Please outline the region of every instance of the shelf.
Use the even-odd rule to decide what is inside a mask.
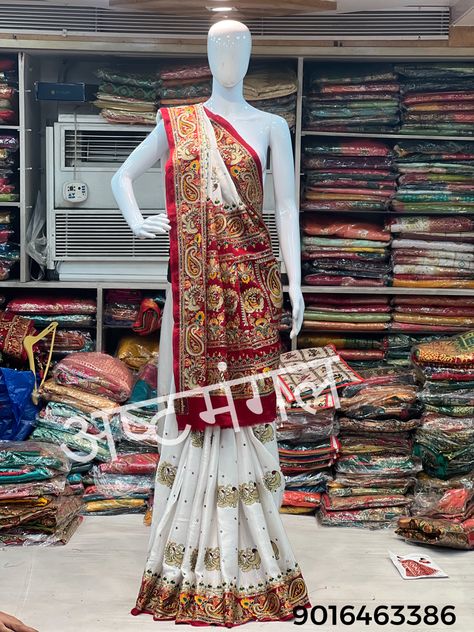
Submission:
[[[0,125],[0,130],[2,131],[6,130],[11,131],[18,131],[20,130],[20,126],[6,125]]]
[[[392,209],[378,210],[370,210],[356,209],[339,211],[335,211],[303,209],[299,210],[300,214],[311,213],[325,214],[326,216],[330,216],[334,214],[354,214],[363,215],[367,214],[372,215],[383,215],[395,218],[414,215],[413,216],[425,215],[434,217],[439,216],[444,217],[448,215],[457,215],[468,216],[474,214],[474,206],[472,211],[459,211],[454,209],[449,211],[438,212],[428,211],[397,211]]]
[[[92,290],[103,289],[121,289],[125,287],[129,289],[156,290],[166,290],[167,286],[167,281],[147,282],[123,282],[113,281],[109,282],[77,281],[30,281],[22,282],[18,280],[10,280],[1,283],[1,287],[10,287],[20,289],[32,289],[41,288],[46,290],[51,289],[88,289]]]
[[[365,138],[390,139],[398,140],[401,139],[407,140],[436,140],[465,141],[470,141],[474,142],[474,136],[450,136],[432,135],[410,134],[399,134],[377,133],[349,132],[325,131],[302,130],[300,135],[304,136],[344,137]]]
[[[452,296],[474,296],[474,289],[448,288],[425,288],[387,287],[365,287],[343,286],[312,286],[302,285],[302,292],[308,294],[320,293],[325,294],[366,294],[389,295],[425,295],[429,296],[433,295]]]
[[[19,202],[0,202],[0,208],[9,207],[18,207],[18,209],[21,205],[21,203]]]

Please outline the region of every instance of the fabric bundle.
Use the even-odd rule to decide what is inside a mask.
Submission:
[[[421,344],[413,348],[412,356],[413,362],[424,379],[424,386],[418,397],[424,406],[422,423],[416,434],[415,452],[422,459],[424,470],[429,474],[441,479],[446,479],[459,474],[470,473],[474,468],[474,333],[472,330],[449,338],[444,338],[428,343]]]
[[[79,514],[82,504],[80,496],[74,494],[66,479],[71,466],[63,451],[59,447],[37,442],[0,442],[0,546],[21,545],[46,545],[66,544],[75,532],[81,521]]]
[[[389,146],[380,141],[369,139],[334,139],[328,140],[313,138],[305,142],[303,150],[302,161],[305,177],[301,209],[320,211],[380,211],[387,208],[395,192],[396,182],[396,175],[393,151]]]
[[[60,329],[57,330],[53,349],[54,362],[73,352],[82,351],[93,351],[95,347],[95,338],[92,334],[91,328],[95,326],[95,319],[97,308],[95,299],[77,298],[65,296],[41,296],[27,295],[18,298],[14,298],[9,301],[6,308],[7,313],[17,315],[31,320],[36,328],[40,330],[45,327],[51,322],[57,321]],[[49,336],[38,343],[38,349],[44,353],[49,351],[51,340]]]
[[[396,533],[410,541],[427,545],[438,546],[460,549],[474,549],[474,482],[472,475],[454,478],[444,481],[421,474],[418,481],[415,496],[415,501],[411,509],[412,517],[399,519]]]
[[[159,83],[158,77],[152,74],[144,75],[134,71],[118,70],[107,68],[98,68],[97,75],[100,80],[99,90],[94,105],[101,110],[101,116],[110,123],[153,125],[155,121],[158,101],[157,91]]]
[[[154,486],[154,478],[159,456],[157,452],[151,453],[119,453],[113,461],[96,466],[91,471],[92,484],[85,487],[83,513],[87,515],[115,515],[125,513],[137,513],[145,511]]]
[[[393,298],[392,331],[405,332],[438,332],[446,334],[470,330],[474,325],[474,302],[472,298],[466,297],[455,297],[431,296],[423,297],[397,296]]]
[[[313,64],[309,67],[307,89],[304,105],[304,124],[307,129],[345,132],[390,132],[395,130],[399,124],[399,85],[397,76],[392,64],[359,64],[335,63],[331,65]]]
[[[0,124],[11,126],[18,124],[18,105],[17,101],[18,77],[15,59],[3,56],[0,56]]]
[[[16,134],[0,132],[0,203],[18,202],[19,197],[17,177],[18,157],[18,138]],[[11,275],[13,266],[20,260],[20,249],[16,243],[14,225],[18,209],[5,207],[0,210],[0,281],[7,280]],[[0,70],[0,104],[2,100],[1,95],[2,90],[1,77],[3,73]],[[0,105],[0,124],[2,116],[2,110]]]
[[[474,202],[472,191],[474,176],[474,151],[470,142],[453,141],[407,140],[397,144],[394,149],[397,156],[397,167],[400,173],[399,185],[392,205],[394,210],[401,212],[441,213],[446,214],[452,213],[473,212]],[[450,223],[447,217],[448,229],[437,228],[433,218],[433,225],[423,229],[421,226],[412,233],[444,233],[453,234],[455,242],[462,241],[462,235],[455,235],[456,232],[472,233],[472,227],[457,229],[453,217]],[[447,234],[444,241],[450,241]],[[472,238],[472,234],[466,236]]]
[[[400,80],[402,115],[402,121],[401,132],[409,134],[452,135],[466,136],[473,134],[474,110],[474,68],[472,63],[450,62],[426,63],[395,64],[395,71],[399,74]]]
[[[131,328],[139,316],[140,307],[143,297],[142,292],[138,290],[107,290],[105,297],[104,319],[106,324],[110,326],[126,328]]]
[[[421,466],[412,456],[413,432],[419,424],[420,407],[417,401],[417,391],[414,374],[410,370],[387,368],[381,368],[362,372],[363,384],[346,387],[342,392],[340,415],[340,430],[341,458],[336,464],[336,477],[329,485],[327,493],[322,496],[321,517],[323,524],[339,526],[343,525],[374,528],[390,526],[400,514],[405,512],[412,499],[408,493]]]
[[[210,97],[212,86],[212,74],[206,61],[191,61],[183,62],[163,67],[159,73],[159,81],[158,92],[161,106],[174,106],[190,104],[194,104],[206,101]]]
[[[390,276],[389,249],[391,236],[390,231],[378,222],[363,222],[337,215],[327,220],[314,213],[305,213],[301,223],[302,227],[302,271],[305,283],[311,285],[383,286],[388,284]]]
[[[303,326],[303,335],[311,336],[326,331],[340,332],[345,338],[339,342],[338,353],[343,360],[360,362],[367,361],[381,361],[384,357],[384,345],[375,339],[358,338],[353,334],[376,332],[383,332],[389,329],[391,318],[391,310],[389,298],[385,296],[379,296],[359,295],[355,296],[315,294],[306,294],[305,299],[305,308]]]
[[[260,110],[283,117],[287,122],[290,129],[294,130],[296,123],[296,96],[298,83],[295,70],[290,66],[266,62],[252,65],[244,80],[244,98],[254,107]]]

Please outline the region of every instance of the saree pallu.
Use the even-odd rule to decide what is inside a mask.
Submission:
[[[398,520],[398,526],[395,532],[399,535],[407,540],[418,543],[460,549],[470,549],[474,548],[474,517],[461,522],[456,522],[451,520],[417,516],[415,517],[403,517]]]
[[[198,105],[161,109],[170,148],[170,158],[166,166],[166,186],[167,208],[171,223],[170,244],[170,259],[174,328],[173,341],[174,375],[177,392],[181,392],[214,385],[209,394],[214,408],[228,408],[228,400],[223,390],[215,385],[234,379],[248,378],[278,366],[280,342],[278,329],[282,303],[282,289],[277,262],[273,254],[270,237],[262,216],[263,194],[262,166],[260,158],[227,121]],[[247,403],[253,396],[252,383],[246,382],[231,389],[240,426],[273,421],[275,417],[276,401],[272,380],[260,381],[261,414],[252,413]],[[203,394],[180,399],[176,402],[178,425],[183,429],[188,422],[193,429],[202,429],[207,425],[198,416],[207,410]],[[230,411],[216,415],[216,423],[224,427],[233,426]]]

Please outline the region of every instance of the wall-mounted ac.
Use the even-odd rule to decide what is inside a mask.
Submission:
[[[134,237],[118,209],[111,190],[111,178],[132,151],[152,130],[148,127],[109,124],[98,116],[83,116],[61,115],[58,122],[46,129],[47,192],[48,268],[58,270],[61,279],[76,280],[109,280],[158,281],[165,280],[169,249],[168,236],[159,236],[152,240],[139,240]],[[159,163],[135,182],[134,189],[139,206],[145,216],[163,212],[165,207],[163,166]],[[265,182],[264,217],[271,235],[275,254],[279,258],[279,252],[274,210],[273,181],[271,169],[267,169]],[[86,201],[71,203],[64,198],[64,185],[70,182],[83,182],[87,187],[88,195]]]

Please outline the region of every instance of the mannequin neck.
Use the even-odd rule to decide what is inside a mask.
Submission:
[[[210,98],[203,104],[211,111],[224,117],[231,116],[241,111],[244,106],[248,105],[243,96],[243,80],[234,86],[230,88],[225,87],[214,78],[213,81],[212,92]]]

